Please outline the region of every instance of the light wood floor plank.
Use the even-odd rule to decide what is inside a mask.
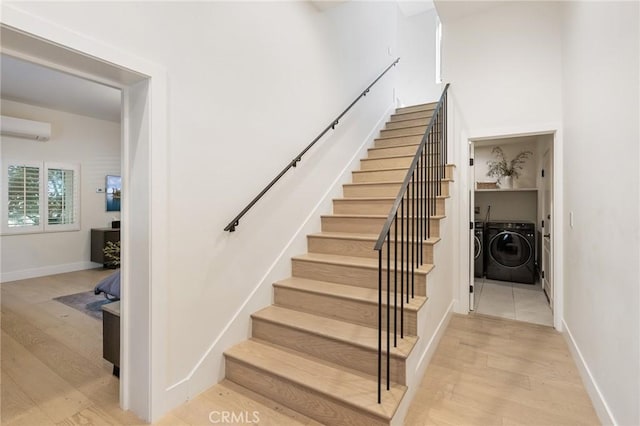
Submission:
[[[599,421],[584,388],[563,337],[550,327],[532,325],[516,321],[478,316],[466,316],[454,315],[428,368],[406,419],[407,425],[559,425],[598,425]]]
[[[464,316],[454,315],[424,376],[405,422],[406,426],[441,425],[445,426],[476,425],[596,425],[598,420],[562,336],[551,328],[514,321],[477,315]],[[3,426],[34,425],[77,425],[92,424],[137,425],[145,423],[134,415],[119,408],[118,397],[119,380],[111,375],[111,365],[101,358],[102,323],[50,298],[89,290],[111,270],[94,270],[1,284],[2,309],[1,418]],[[314,425],[318,423],[237,385],[224,381],[168,414],[155,424],[169,426],[208,425],[211,411],[260,412],[260,425]]]

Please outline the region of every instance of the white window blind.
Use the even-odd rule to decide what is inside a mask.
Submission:
[[[9,165],[8,169],[7,184],[8,197],[7,202],[7,211],[8,215],[7,224],[9,228],[40,227],[40,202],[41,198],[40,194],[41,170],[41,166],[19,165]]]
[[[2,176],[2,234],[17,233],[48,232],[76,230],[80,230],[79,215],[79,182],[80,168],[76,165],[36,162],[4,162]]]
[[[52,230],[55,228],[59,230],[68,229],[73,229],[77,223],[78,193],[78,172],[77,167],[67,165],[53,164],[47,164],[47,222],[45,226],[45,230]]]

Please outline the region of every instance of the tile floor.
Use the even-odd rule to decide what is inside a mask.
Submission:
[[[533,285],[492,280],[485,278],[475,278],[475,312],[488,315],[545,325],[553,326],[553,317],[551,309],[539,282]]]

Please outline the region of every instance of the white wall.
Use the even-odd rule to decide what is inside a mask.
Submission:
[[[458,127],[468,130],[472,135],[492,129],[501,130],[523,126],[544,126],[561,120],[561,56],[559,3],[550,2],[505,2],[474,15],[459,17],[449,9],[465,10],[469,6],[467,2],[445,2],[443,10],[441,2],[436,2],[443,24],[443,81],[451,83],[452,92],[459,109]]]
[[[437,17],[436,10],[432,10],[411,16],[405,16],[402,11],[398,11],[397,28],[397,54],[401,59],[402,66],[398,68],[398,79],[396,93],[398,106],[406,106],[437,101],[441,94],[442,86],[435,81],[436,28]]]
[[[458,175],[460,215],[459,228],[463,230],[469,228],[470,193],[474,188],[469,166],[469,140],[488,139],[507,136],[520,136],[541,132],[552,132],[559,129],[562,117],[561,102],[561,21],[559,4],[550,2],[460,2],[436,1],[436,8],[443,24],[442,81],[451,83],[449,97],[449,141],[453,155],[450,160],[460,166]],[[455,311],[468,313],[469,265],[463,261],[458,274],[458,301]],[[470,251],[470,240],[468,232],[461,232],[458,239],[459,258],[468,258]]]
[[[272,279],[289,274],[290,260],[280,254],[288,247],[304,248],[304,236],[295,234],[335,179],[339,176],[393,101],[393,72],[372,91],[354,113],[339,124],[337,133],[309,153],[243,220],[233,235],[222,231],[227,222],[344,107],[394,59],[387,52],[396,48],[397,7],[394,3],[350,2],[320,13],[307,2],[236,3],[232,2],[203,3],[16,3],[16,7],[165,67],[168,76],[169,188],[169,241],[152,240],[155,247],[168,246],[168,301],[167,360],[166,385],[185,399],[220,378],[223,346],[248,336],[248,316],[238,317],[241,330],[227,327],[251,294],[257,295],[260,303],[251,298],[251,305],[270,304]],[[309,226],[319,228],[317,214]]]
[[[99,266],[90,262],[90,229],[111,226],[111,221],[120,218],[120,212],[106,212],[105,193],[96,193],[96,188],[104,188],[106,174],[120,175],[120,124],[79,115],[6,100],[2,100],[1,106],[3,115],[52,123],[52,138],[44,143],[2,136],[2,159],[30,161],[51,161],[80,164],[80,221],[81,227],[80,231],[10,235],[0,237],[2,248],[2,282]]]
[[[567,215],[573,214],[573,226],[565,226],[565,321],[572,343],[582,357],[578,361],[604,424],[640,425],[640,272],[639,182],[638,167],[640,133],[638,128],[639,106],[639,7],[637,2],[569,2],[565,4],[563,32],[563,101],[565,153],[564,172],[565,203]]]

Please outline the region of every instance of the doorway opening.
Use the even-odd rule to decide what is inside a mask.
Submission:
[[[553,257],[552,230],[553,222],[553,161],[554,135],[549,133],[518,136],[484,138],[480,140],[470,140],[470,156],[473,160],[470,175],[470,218],[473,225],[470,234],[470,264],[469,308],[476,313],[553,326],[553,304],[554,298],[552,261]]]
[[[166,75],[162,68],[113,48],[85,38],[79,34],[7,7],[0,29],[2,53],[17,58],[122,90],[121,151],[122,160],[121,227],[121,260],[120,359],[119,404],[122,409],[132,411],[145,421],[152,421],[163,413],[165,384],[164,380],[165,359],[162,338],[166,330],[166,301],[163,293],[166,288],[165,258],[167,249],[159,243],[166,240],[167,225],[166,200],[166,129],[160,124],[166,122]],[[154,226],[154,241],[150,236],[152,214]],[[150,148],[153,134],[153,150]],[[154,291],[151,292],[152,276]]]

